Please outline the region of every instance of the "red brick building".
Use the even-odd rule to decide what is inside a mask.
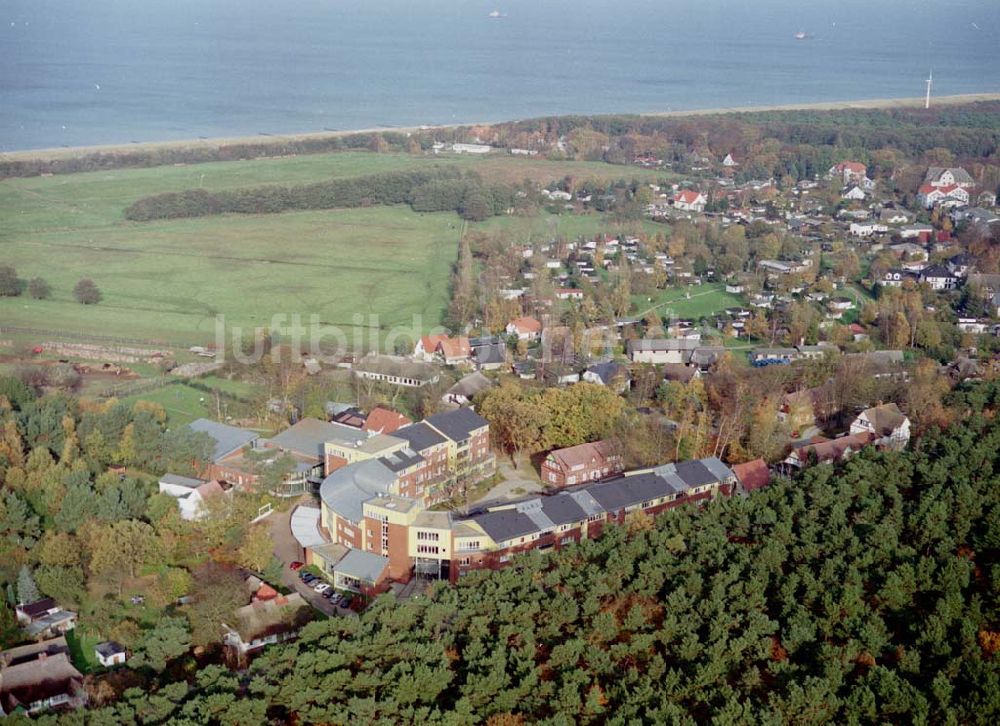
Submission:
[[[621,473],[623,469],[623,458],[609,441],[597,441],[550,452],[542,464],[541,473],[543,481],[548,484],[559,488],[602,479]]]

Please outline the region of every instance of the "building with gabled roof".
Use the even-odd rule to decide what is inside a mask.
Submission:
[[[541,476],[544,482],[554,487],[561,488],[589,481],[603,479],[620,473],[624,468],[624,459],[611,442],[602,440],[591,443],[586,443],[571,447],[553,450],[546,456],[541,466]]]
[[[852,423],[850,429],[850,434],[870,434],[874,436],[874,443],[879,446],[897,449],[905,448],[910,438],[910,420],[893,401],[866,409],[859,414]]]
[[[65,638],[61,637],[13,648],[0,652],[0,715],[12,715],[18,713],[31,715],[51,710],[65,710],[83,707],[87,702],[87,694],[83,684],[83,676],[72,664],[69,647]]]

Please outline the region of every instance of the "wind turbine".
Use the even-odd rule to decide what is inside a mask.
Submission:
[[[929,73],[928,79],[926,80],[927,86],[925,102],[925,109],[929,109],[931,94],[932,84],[933,82],[932,69]]]

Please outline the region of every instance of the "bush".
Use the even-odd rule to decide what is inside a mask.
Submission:
[[[17,296],[21,294],[22,290],[22,282],[17,276],[16,269],[12,266],[0,266],[0,296]]]
[[[39,300],[50,298],[51,293],[51,288],[47,281],[40,277],[36,277],[31,279],[28,285],[28,293],[31,298]]]
[[[93,281],[89,278],[83,278],[77,284],[74,289],[74,297],[80,303],[85,305],[98,304],[102,299],[102,295],[99,289]]]

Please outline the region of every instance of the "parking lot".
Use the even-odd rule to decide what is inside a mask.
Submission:
[[[324,598],[311,587],[303,582],[295,571],[291,570],[289,566],[292,562],[301,560],[302,553],[292,534],[290,526],[291,508],[287,511],[278,511],[270,516],[271,535],[274,546],[274,554],[283,563],[282,574],[282,582],[287,588],[299,592],[313,607],[327,615],[357,616],[352,610],[334,605],[328,599]]]

